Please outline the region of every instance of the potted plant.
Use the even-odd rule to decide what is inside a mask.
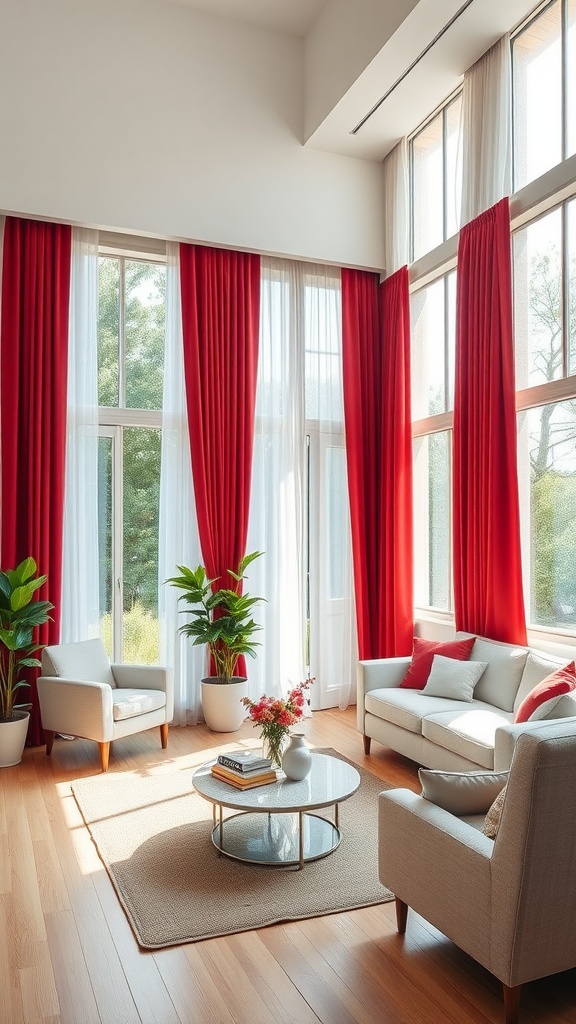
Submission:
[[[53,605],[48,601],[34,599],[35,592],[46,582],[46,576],[38,576],[36,561],[31,556],[20,563],[15,570],[0,571],[0,767],[6,767],[19,763],[22,757],[28,726],[30,705],[15,704],[16,697],[21,688],[31,685],[21,675],[22,669],[29,667],[40,667],[40,662],[32,655],[42,647],[33,640],[34,628],[48,621]]]
[[[189,614],[190,619],[178,628],[181,633],[191,638],[194,645],[206,645],[216,674],[202,679],[202,705],[206,723],[211,730],[218,732],[236,732],[246,715],[242,700],[246,693],[246,677],[236,675],[238,659],[241,655],[256,656],[257,641],[253,639],[255,633],[262,628],[253,620],[253,608],[264,599],[241,593],[241,585],[246,569],[262,552],[253,552],[242,557],[236,571],[228,570],[226,574],[235,581],[235,586],[213,588],[221,577],[210,580],[203,565],[194,569],[178,566],[180,574],[165,581],[182,591],[179,600],[186,604],[182,611]]]

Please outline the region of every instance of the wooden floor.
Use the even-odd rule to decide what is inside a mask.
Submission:
[[[57,739],[50,759],[42,748],[26,750],[20,766],[0,770],[0,1024],[289,1024],[474,1024],[504,1021],[499,983],[420,917],[410,912],[405,939],[396,934],[393,903],[259,930],[155,952],[140,951],[70,793],[70,781],[98,773],[98,747],[86,741]],[[168,749],[161,751],[158,729],[113,744],[109,772],[135,771],[151,774],[199,764],[209,756],[242,743],[257,746],[256,731],[247,723],[234,738],[211,733],[203,726],[171,730]],[[391,784],[418,790],[416,766],[374,743],[372,756],[364,757],[353,710],[316,712],[305,728],[311,745],[331,746]],[[524,987],[521,1005],[521,1024],[576,1024],[576,970]]]

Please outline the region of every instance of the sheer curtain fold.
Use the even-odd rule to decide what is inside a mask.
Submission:
[[[512,144],[511,121],[511,57],[509,36],[505,35],[465,73],[463,93],[463,154],[462,225],[467,223],[511,193],[511,150]]]
[[[194,568],[202,562],[198,533],[190,455],[190,445],[184,376],[181,305],[179,245],[168,242],[166,277],[166,324],[159,525],[159,589],[160,661],[173,669],[175,696],[174,725],[196,724],[201,710],[201,679],[207,672],[206,655],[203,647],[196,647],[177,631],[183,619],[179,611],[177,591],[163,582],[176,573],[178,564]]]
[[[409,222],[410,214],[409,203],[408,148],[407,140],[404,136],[384,160],[384,204],[385,226],[384,251],[386,276],[390,276],[409,263]]]
[[[99,585],[100,574],[98,536],[98,376],[97,356],[98,292],[98,232],[74,228],[72,232],[72,245],[67,402],[67,428],[62,589],[61,640],[64,644],[99,636],[100,628]]]

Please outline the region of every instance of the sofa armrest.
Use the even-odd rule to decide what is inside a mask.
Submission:
[[[495,734],[494,759],[494,772],[509,770],[512,761],[515,745],[520,735],[527,732],[540,731],[544,728],[565,723],[571,723],[576,725],[576,717],[568,717],[556,719],[544,719],[519,723],[506,724],[498,727]]]
[[[357,725],[359,732],[364,733],[365,695],[372,690],[380,688],[391,688],[398,687],[405,675],[411,660],[411,656],[359,661],[357,667]]]
[[[106,742],[112,739],[113,725],[113,706],[111,686],[105,683],[75,680],[62,677],[38,676],[37,687],[41,713],[42,725],[46,730],[88,738],[100,742]]]

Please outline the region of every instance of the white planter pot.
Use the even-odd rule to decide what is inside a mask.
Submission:
[[[294,781],[302,781],[310,772],[312,763],[311,754],[305,742],[304,734],[300,733],[293,733],[290,738],[290,742],[284,751],[282,757],[282,770],[288,779]]]
[[[0,768],[19,764],[22,758],[30,716],[28,712],[17,712],[18,716],[9,721],[0,722]]]
[[[210,678],[201,680],[203,714],[207,725],[213,732],[233,732],[237,731],[247,715],[247,711],[240,699],[247,694],[247,679],[243,677],[234,677],[234,681],[230,683],[220,683]]]

